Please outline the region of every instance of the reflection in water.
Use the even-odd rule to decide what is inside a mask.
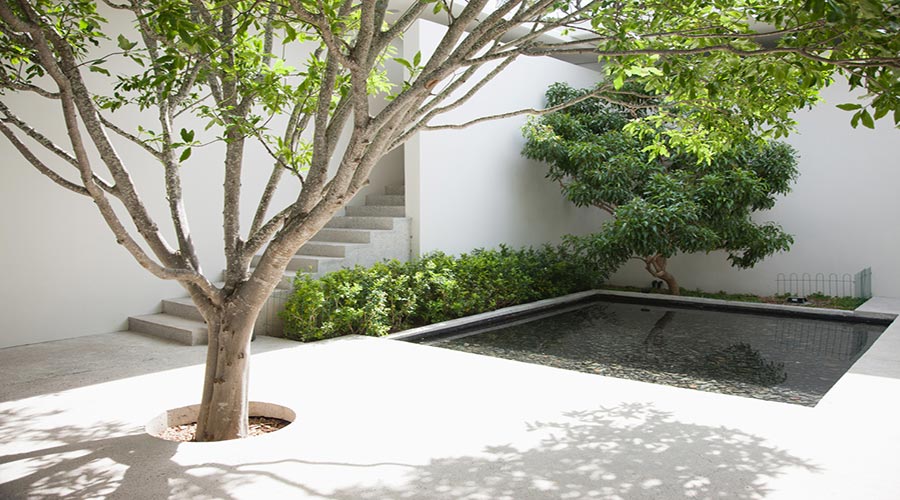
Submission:
[[[442,347],[592,373],[813,406],[859,356],[873,343],[884,328],[876,325],[839,323],[825,321],[618,303],[599,302],[582,308],[535,320],[468,336],[429,342]]]
[[[727,347],[705,357],[705,364],[702,371],[709,377],[721,379],[741,381],[762,386],[772,386],[780,384],[786,381],[788,376],[785,370],[785,363],[767,361],[760,353],[750,345],[745,343],[738,343]]]
[[[672,320],[675,316],[675,311],[669,310],[664,313],[656,322],[649,332],[643,343],[648,346],[661,347],[665,345],[665,338],[663,334],[666,327]]]
[[[844,360],[855,359],[871,344],[868,331],[853,324],[835,323],[816,325],[793,323],[778,324],[778,339],[781,346],[787,349],[796,350],[812,351],[822,356]]]

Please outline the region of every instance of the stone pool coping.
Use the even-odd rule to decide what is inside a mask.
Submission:
[[[544,300],[503,308],[497,310],[401,331],[387,336],[390,340],[417,341],[471,329],[481,326],[489,326],[514,319],[594,301],[598,299],[611,299],[621,302],[635,302],[658,305],[674,305],[693,308],[722,310],[736,312],[785,316],[812,319],[873,323],[887,326],[897,318],[898,314],[860,310],[855,311],[787,305],[745,302],[693,297],[675,296],[611,290],[592,290]]]
[[[859,310],[846,310],[810,307],[799,305],[787,305],[734,301],[695,297],[677,296],[610,290],[596,290],[595,297],[606,297],[657,304],[667,304],[724,310],[816,319],[824,319],[840,321],[864,322],[888,325],[897,318],[898,314],[894,313]]]
[[[388,335],[384,338],[403,341],[417,340],[467,329],[477,326],[485,326],[495,324],[499,322],[554,309],[590,301],[597,297],[598,291],[593,290],[566,295],[561,297],[542,300],[530,303],[512,306],[496,310],[410,329]]]

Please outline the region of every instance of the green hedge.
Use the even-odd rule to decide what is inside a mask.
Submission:
[[[498,309],[504,307],[596,288],[607,277],[609,270],[581,257],[567,245],[557,247],[547,246],[537,249],[513,250],[502,245],[498,250],[478,250],[455,257],[438,252],[409,263],[394,261],[377,264],[369,268],[359,267],[332,272],[316,280],[300,274],[294,281],[294,290],[281,314],[285,322],[285,333],[288,338],[303,341],[319,340],[350,334],[381,336],[396,331]]]

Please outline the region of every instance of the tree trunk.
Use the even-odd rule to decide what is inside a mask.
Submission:
[[[667,258],[660,255],[655,255],[643,258],[646,270],[653,276],[665,282],[671,295],[680,295],[680,288],[675,277],[667,271]]]
[[[664,270],[658,277],[665,282],[669,291],[670,295],[680,295],[680,287],[675,277],[670,273]]]
[[[248,395],[249,379],[250,341],[254,325],[261,308],[245,304],[239,307],[233,302],[229,301],[221,314],[216,317],[208,319],[209,331],[206,371],[196,434],[196,441],[219,441],[246,437],[248,432],[249,402]]]

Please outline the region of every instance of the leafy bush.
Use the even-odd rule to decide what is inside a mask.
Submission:
[[[318,340],[350,334],[382,336],[391,332],[493,310],[509,306],[596,288],[606,277],[612,269],[586,257],[572,245],[564,244],[557,247],[548,246],[515,250],[502,246],[496,250],[478,250],[455,257],[437,251],[418,260],[406,263],[395,261],[380,263],[368,268],[359,267],[337,271],[316,280],[301,274],[294,280],[294,290],[281,315],[285,322],[285,333],[288,338],[304,341]]]
[[[751,217],[756,212],[773,208],[777,199],[788,193],[797,174],[797,154],[787,143],[767,142],[760,137],[734,138],[727,147],[708,157],[702,157],[678,145],[680,133],[667,110],[656,97],[645,95],[641,86],[624,87],[621,93],[592,95],[597,89],[575,89],[564,83],[556,83],[546,92],[549,107],[580,99],[576,105],[532,119],[523,129],[526,139],[523,156],[547,163],[547,179],[560,185],[564,196],[576,206],[593,206],[612,216],[597,233],[581,237],[581,245],[604,262],[617,257],[622,263],[631,258],[642,260],[652,277],[664,281],[672,294],[679,295],[680,289],[676,277],[667,267],[670,258],[677,254],[725,250],[731,264],[740,268],[751,267],[774,253],[788,250],[794,239],[776,224]],[[655,123],[670,140],[659,142],[648,135],[634,132],[647,123]]]

